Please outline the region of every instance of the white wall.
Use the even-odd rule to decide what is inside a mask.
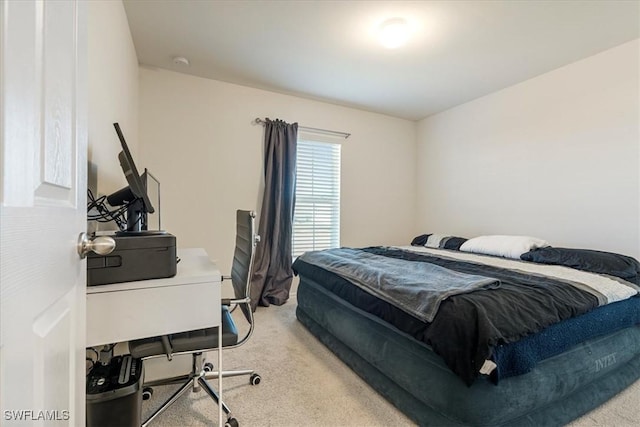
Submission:
[[[467,237],[483,234],[525,234],[545,238],[553,245],[614,251],[640,258],[640,196],[639,63],[640,41],[636,40],[422,120],[418,125],[418,162],[417,221],[420,232],[445,232]]]
[[[120,144],[112,124],[119,121],[133,155],[137,163],[138,131],[138,63],[124,7],[121,1],[91,1],[89,5],[88,41],[89,57],[89,115],[88,119],[89,165],[89,187],[103,194],[108,194],[115,190],[125,186],[126,182],[117,157],[120,150]]]
[[[140,67],[140,163],[160,179],[161,187],[163,228],[176,235],[179,247],[205,247],[212,258],[217,259],[222,272],[229,272],[234,244],[236,209],[259,209],[258,202],[261,193],[263,145],[263,127],[251,123],[257,117],[279,118],[305,126],[350,132],[353,136],[342,141],[341,244],[347,246],[382,244],[407,244],[413,236],[415,204],[415,126],[414,122],[310,100],[172,72]]]

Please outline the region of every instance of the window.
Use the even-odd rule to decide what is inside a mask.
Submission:
[[[293,227],[293,256],[297,257],[306,251],[317,250],[339,247],[340,243],[340,144],[298,139],[297,148],[297,174],[295,207]]]

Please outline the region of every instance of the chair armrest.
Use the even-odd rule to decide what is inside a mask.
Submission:
[[[235,304],[249,304],[251,300],[249,299],[251,298],[236,299],[225,298],[221,299],[221,305],[229,306]]]
[[[163,348],[168,360],[170,361],[172,360],[173,350],[169,340],[169,337],[167,335],[163,335],[161,338]]]

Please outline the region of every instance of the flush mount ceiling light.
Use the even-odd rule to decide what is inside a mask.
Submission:
[[[380,43],[386,48],[393,49],[403,46],[407,43],[411,32],[408,22],[403,18],[395,17],[385,21],[380,25],[378,38]]]

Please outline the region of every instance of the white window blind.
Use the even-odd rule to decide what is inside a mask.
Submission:
[[[299,139],[297,147],[297,165],[296,196],[293,229],[293,256],[296,257],[307,251],[339,247],[340,243],[340,144],[303,140]]]

